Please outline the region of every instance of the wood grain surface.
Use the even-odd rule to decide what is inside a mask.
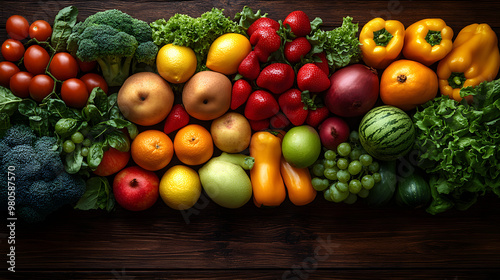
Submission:
[[[298,207],[287,201],[278,208],[259,209],[250,203],[239,209],[231,210],[220,207],[203,195],[192,210],[182,212],[171,210],[160,199],[151,209],[138,213],[126,211],[120,208],[109,214],[98,211],[76,211],[68,207],[54,213],[41,225],[32,227],[24,226],[16,228],[16,273],[8,272],[6,261],[9,248],[6,241],[7,233],[3,225],[0,232],[1,264],[0,279],[500,279],[500,213],[498,197],[484,197],[468,211],[461,212],[453,210],[436,216],[429,215],[423,210],[408,210],[391,205],[383,209],[371,209],[361,203],[350,205],[328,203],[320,196],[310,205]],[[116,8],[148,22],[182,13],[197,16],[213,7],[224,8],[227,15],[232,16],[246,5],[256,10],[260,9],[274,19],[283,19],[292,10],[303,10],[311,17],[321,17],[327,30],[340,25],[344,16],[352,16],[361,26],[375,16],[401,20],[406,26],[422,18],[441,17],[457,32],[470,23],[488,23],[500,35],[500,2],[494,1],[131,1],[34,1],[0,1],[0,38],[7,38],[4,23],[11,14],[21,14],[31,22],[38,19],[45,19],[51,23],[58,10],[69,5],[78,6],[80,20],[100,10]]]

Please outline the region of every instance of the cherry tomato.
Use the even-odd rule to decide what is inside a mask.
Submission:
[[[6,39],[2,45],[1,50],[2,56],[3,56],[5,60],[14,62],[19,60],[23,57],[25,50],[24,46],[19,40],[11,39]]]
[[[82,72],[86,73],[91,71],[95,69],[97,64],[97,62],[96,61],[84,62],[77,58],[77,63],[78,61],[79,68],[81,71]]]
[[[52,29],[51,26],[47,21],[43,20],[37,20],[30,25],[29,30],[29,34],[30,38],[35,38],[39,41],[45,41],[50,37],[52,33]]]
[[[33,79],[33,74],[32,74],[28,72],[22,71],[15,74],[10,78],[10,83],[9,81],[10,88],[13,94],[21,98],[25,98],[29,97],[29,87],[32,77]]]
[[[26,51],[24,55],[24,65],[27,70],[31,73],[35,75],[44,74],[50,59],[50,57],[48,53],[45,49],[38,45],[31,45]]]
[[[28,37],[29,33],[29,24],[27,20],[23,17],[19,15],[13,15],[7,19],[6,26],[6,31],[10,38],[18,40],[22,40]]]
[[[88,73],[83,76],[80,79],[86,84],[88,92],[90,93],[96,87],[100,87],[107,95],[108,91],[108,86],[104,78],[98,74],[92,73]]]
[[[68,53],[64,52],[60,52],[55,54],[50,63],[49,70],[52,75],[57,79],[63,81],[72,78],[76,78],[79,69],[78,64],[76,59]]]
[[[1,62],[0,63],[0,85],[4,87],[9,87],[11,77],[15,74],[21,71],[20,70],[14,63],[7,61],[3,61]]]
[[[41,75],[37,75],[32,78],[29,87],[29,93],[32,99],[38,102],[42,102],[42,100],[52,92],[54,87],[54,81],[50,76],[43,74],[39,74]]]
[[[82,108],[86,105],[89,95],[89,93],[85,84],[82,80],[76,78],[72,78],[63,82],[61,88],[61,97],[64,102],[68,106],[75,108]]]

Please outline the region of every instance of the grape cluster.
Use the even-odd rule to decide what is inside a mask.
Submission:
[[[90,144],[91,146],[92,142],[89,138],[85,138],[84,133],[83,133],[79,131],[75,132],[67,139],[62,143],[62,148],[64,152],[68,154],[74,151],[76,151],[75,150],[77,146],[81,146],[80,152],[83,157],[85,157],[88,155]]]
[[[362,198],[367,198],[370,189],[382,179],[379,173],[379,163],[373,160],[373,158],[364,150],[359,141],[359,135],[357,131],[352,131],[349,136],[349,141],[339,144],[336,150],[325,150],[322,157],[311,167],[312,179],[312,185],[318,191],[323,191],[325,200],[336,202],[344,202],[350,204],[356,202],[358,196]]]

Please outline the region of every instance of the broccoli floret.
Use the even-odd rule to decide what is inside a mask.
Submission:
[[[39,138],[34,138],[31,144],[22,144],[7,148],[7,152],[2,156],[0,164],[2,170],[8,170],[12,173],[11,176],[16,180],[8,179],[7,172],[2,172],[0,179],[2,186],[7,186],[9,181],[15,187],[16,214],[26,222],[38,222],[44,220],[46,216],[58,209],[64,205],[69,204],[76,203],[85,191],[85,181],[78,175],[71,175],[65,172],[57,144],[57,138],[44,136]],[[0,188],[0,197],[5,205],[8,199],[8,188]],[[8,130],[6,136],[21,131],[19,128],[13,127]],[[30,135],[25,130],[23,136]],[[6,142],[6,139],[2,139],[1,142]]]
[[[130,70],[135,67],[135,64],[143,62],[150,63],[154,53],[155,58],[157,51],[153,50],[148,42],[152,42],[152,30],[148,23],[134,18],[127,14],[115,9],[99,12],[90,16],[83,22],[78,23],[73,27],[72,32],[67,41],[67,48],[69,52],[75,55],[83,61],[97,61],[104,77],[109,86],[120,86],[130,74]]]
[[[140,43],[136,50],[134,59],[132,65],[132,72],[135,73],[143,71],[155,72],[156,63],[155,63],[158,50],[158,46],[151,41]]]
[[[36,136],[32,129],[28,126],[19,124],[16,124],[7,130],[3,138],[3,142],[10,147],[12,147],[23,144],[32,145],[36,138]]]

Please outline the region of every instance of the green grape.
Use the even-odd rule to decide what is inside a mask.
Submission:
[[[87,147],[82,147],[81,151],[81,155],[84,157],[88,156],[89,148]]]
[[[356,148],[354,149],[353,149],[349,155],[349,158],[352,160],[358,160],[362,154],[360,149]]]
[[[327,150],[324,154],[324,158],[328,160],[335,160],[336,156],[336,155],[335,151],[331,150]]]
[[[334,160],[330,160],[326,159],[325,158],[324,163],[325,168],[331,168],[336,165],[336,162]]]
[[[371,173],[375,173],[379,171],[379,167],[380,167],[378,162],[372,162],[368,167],[368,168]]]
[[[375,183],[377,183],[381,181],[382,180],[381,175],[380,173],[376,172],[377,173],[373,173],[372,176],[374,180]]]
[[[63,142],[63,151],[66,153],[70,153],[74,151],[76,147],[74,142],[68,139]]]
[[[349,143],[345,142],[340,144],[339,144],[337,148],[337,153],[341,156],[346,157],[350,154],[351,150],[351,145]]]
[[[350,181],[348,187],[349,187],[349,191],[353,194],[355,194],[359,193],[360,190],[361,192],[362,186],[362,185],[360,181],[356,179],[354,179]]]
[[[350,162],[347,170],[351,175],[355,175],[359,174],[362,170],[362,165],[360,161],[356,160]]]
[[[311,182],[313,187],[316,191],[322,191],[329,187],[329,183],[328,180],[316,177],[314,178],[313,178]]]
[[[355,144],[359,143],[359,133],[356,131],[351,131],[349,135],[349,141],[352,143],[357,143]]]
[[[337,180],[337,171],[335,169],[331,168],[326,168],[324,171],[324,177],[328,179],[329,180]]]
[[[337,189],[338,188],[333,187],[333,189],[331,186],[330,190],[331,200],[334,202],[341,202],[347,198],[349,194],[349,192],[342,192]]]
[[[83,140],[82,145],[86,147],[90,147],[92,145],[92,141],[88,138],[87,138]]]
[[[72,134],[71,139],[75,144],[77,144],[82,143],[84,139],[84,135],[80,132],[76,132]]]
[[[339,191],[343,192],[347,192],[349,189],[348,184],[343,182],[337,182],[335,185],[335,186]]]
[[[361,155],[360,155],[359,159],[362,165],[364,166],[368,166],[372,164],[373,160],[372,156],[371,156],[368,154],[363,154]]]
[[[362,197],[360,198],[364,198],[368,197],[369,193],[369,190],[368,190],[364,188],[363,188],[359,191],[361,192],[358,192],[357,196]]]
[[[315,176],[319,177],[323,176],[323,174],[325,169],[324,165],[320,163],[315,163],[312,168],[312,172]]]
[[[368,190],[369,190],[374,187],[375,182],[372,175],[366,175],[362,177],[361,181],[362,187]]]
[[[350,179],[350,177],[351,177],[349,172],[345,170],[339,170],[337,173],[337,180],[341,182],[347,183]]]
[[[349,161],[345,158],[339,158],[336,163],[338,168],[342,170],[347,169],[349,164]]]
[[[357,195],[350,193],[346,199],[343,201],[347,204],[354,204],[357,200]]]
[[[333,201],[331,197],[331,189],[329,188],[327,188],[324,192],[323,194],[325,199],[326,200],[331,202]]]

